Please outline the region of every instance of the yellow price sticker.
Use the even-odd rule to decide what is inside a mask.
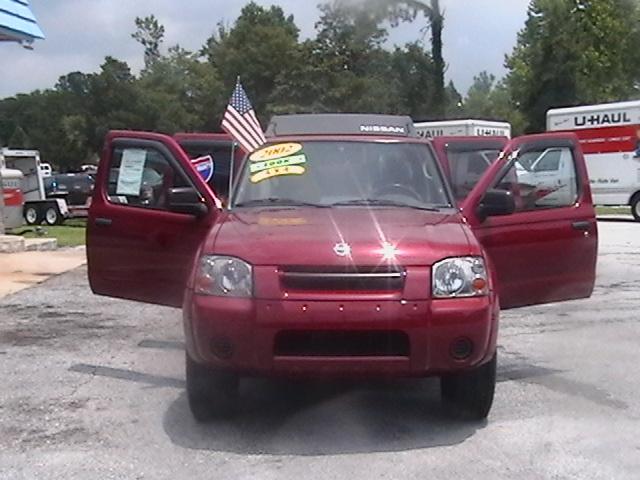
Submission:
[[[290,156],[301,151],[303,147],[300,143],[283,143],[268,146],[253,153],[249,157],[252,162],[259,162],[277,159]]]
[[[251,183],[258,183],[271,178],[280,176],[297,175],[302,175],[306,173],[305,167],[301,166],[293,165],[295,166],[288,166],[272,168],[267,170],[260,171],[251,177]]]
[[[263,170],[273,169],[272,168],[288,166],[306,164],[306,157],[303,153],[299,155],[291,156],[289,157],[276,159],[253,163],[250,166],[250,173],[254,174]]]

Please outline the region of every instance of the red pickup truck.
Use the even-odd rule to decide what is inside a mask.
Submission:
[[[486,418],[491,408],[496,380],[496,342],[500,309],[590,297],[594,285],[597,250],[597,226],[584,159],[576,138],[570,134],[544,134],[478,145],[469,139],[434,145],[416,134],[409,117],[358,115],[294,115],[273,118],[267,133],[268,143],[239,162],[232,195],[226,207],[192,167],[189,156],[176,139],[154,133],[118,131],[108,134],[97,177],[88,230],[89,278],[94,293],[183,308],[186,343],[187,394],[193,415],[200,421],[229,413],[237,403],[239,377],[252,375],[333,377],[398,376],[440,376],[442,399],[452,413],[470,419]],[[551,190],[525,167],[550,148],[562,152],[558,158],[571,163],[570,173]],[[459,162],[464,162],[468,178],[455,172]],[[480,153],[489,161],[474,167]]]

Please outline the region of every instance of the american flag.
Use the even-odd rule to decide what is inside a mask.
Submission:
[[[222,121],[222,128],[234,138],[241,146],[245,151],[250,152],[254,151],[266,142],[265,136],[247,95],[238,79],[236,86]]]

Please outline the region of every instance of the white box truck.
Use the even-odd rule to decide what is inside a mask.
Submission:
[[[585,156],[595,205],[614,206],[630,205],[635,220],[640,221],[640,101],[634,101],[548,110],[547,116],[547,131],[574,132],[579,138]]]
[[[505,122],[501,122],[468,119],[468,120],[437,121],[433,122],[424,122],[416,123],[415,127],[419,135],[426,138],[433,138],[447,136],[465,136],[469,137],[476,136],[485,136],[504,137],[511,138],[512,129],[510,124]]]

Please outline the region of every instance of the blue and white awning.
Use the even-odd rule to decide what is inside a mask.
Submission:
[[[27,0],[0,0],[0,41],[12,41],[30,43],[37,39],[44,39],[44,34],[38,25],[34,15],[31,11]]]

